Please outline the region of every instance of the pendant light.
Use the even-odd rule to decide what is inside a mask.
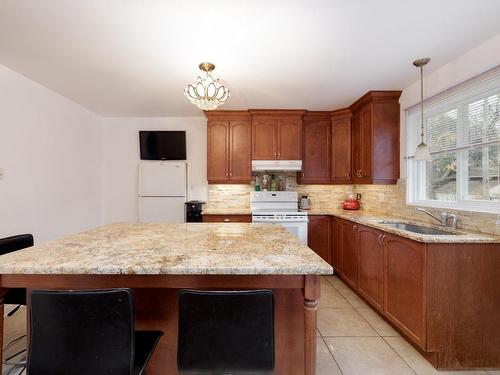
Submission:
[[[420,137],[421,135],[421,141],[417,148],[415,152],[414,159],[415,160],[432,161],[432,157],[430,153],[429,147],[424,141],[424,107],[423,90],[424,92],[423,83],[423,68],[430,60],[430,58],[421,58],[414,61],[413,64],[416,67],[420,68],[421,82],[421,132]]]
[[[190,84],[185,88],[184,93],[190,102],[196,105],[203,110],[213,110],[225,103],[228,98],[229,98],[230,92],[218,79],[213,77],[211,72],[215,69],[215,65],[208,62],[203,62],[199,64],[199,69],[204,72],[204,76],[198,76],[196,80],[193,84]]]

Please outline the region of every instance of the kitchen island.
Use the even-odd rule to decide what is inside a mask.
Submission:
[[[320,275],[332,274],[332,267],[279,225],[259,224],[214,224],[200,223],[178,224],[149,224],[125,223],[108,225],[5,255],[0,257],[0,285],[2,296],[8,288],[47,289],[84,289],[125,287],[133,289],[137,329],[160,329],[165,333],[148,367],[148,374],[177,374],[177,326],[178,310],[177,297],[179,290],[184,288],[217,290],[224,289],[273,289],[275,301],[275,328],[276,374],[284,375],[315,374],[316,340],[316,312],[320,291]],[[3,332],[3,303],[0,303],[0,326]]]

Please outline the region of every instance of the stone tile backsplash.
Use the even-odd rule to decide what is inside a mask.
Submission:
[[[309,195],[312,209],[340,209],[347,190],[362,194],[362,210],[369,213],[384,214],[405,219],[414,219],[429,223],[434,223],[432,219],[423,213],[416,213],[414,207],[406,205],[406,188],[405,181],[400,180],[397,185],[297,185],[294,173],[280,174],[285,177],[290,177],[292,188],[298,192],[299,197],[304,194]],[[254,190],[254,183],[247,185],[209,185],[208,192],[208,201],[207,208],[213,209],[234,208],[248,209],[250,205],[250,192]],[[484,213],[449,210],[445,210],[454,213],[458,216],[458,227],[468,230],[500,235],[500,225],[495,225],[499,215]],[[429,209],[433,214],[438,212],[434,209]]]

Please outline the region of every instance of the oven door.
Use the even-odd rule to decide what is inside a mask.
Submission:
[[[259,218],[258,216],[252,218],[252,223],[266,223],[279,224],[286,228],[289,232],[295,235],[301,241],[306,245],[307,245],[308,220],[307,219],[299,221],[285,220],[271,220],[268,218]]]
[[[293,234],[301,240],[306,246],[307,244],[307,225],[308,223],[304,221],[296,221],[298,222],[292,221],[291,222],[285,221],[280,221],[279,224],[280,224],[286,228],[289,232]]]

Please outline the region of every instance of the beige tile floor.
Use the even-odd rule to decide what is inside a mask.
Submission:
[[[317,356],[317,375],[403,375],[407,374],[420,375],[500,375],[500,371],[437,371],[409,344],[388,324],[341,281],[336,276],[322,277],[322,283],[321,287],[322,295],[319,306],[318,315]],[[25,312],[23,308],[13,316],[5,319],[4,336],[4,344],[25,332]],[[4,366],[2,374],[7,375],[10,367]],[[8,375],[14,375],[19,372],[12,372]]]
[[[317,375],[403,375],[407,374],[420,375],[500,375],[500,371],[437,371],[409,344],[401,336],[358,296],[337,277],[322,277],[321,288],[322,294],[319,305],[318,316],[317,357]]]

